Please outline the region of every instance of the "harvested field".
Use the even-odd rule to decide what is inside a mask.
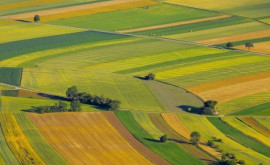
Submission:
[[[211,17],[209,17],[198,19],[186,21],[177,22],[173,23],[157,25],[155,26],[151,26],[140,28],[127,30],[119,31],[117,32],[124,33],[130,33],[142,31],[157,29],[171,27],[175,26],[179,26],[189,24],[195,23],[208,21],[220,19],[227,18],[231,17],[231,15],[224,14],[224,15],[217,16]]]
[[[213,38],[209,39],[196,41],[196,42],[209,45],[215,45],[230,42],[234,42],[244,40],[248,40],[261,38],[270,37],[270,29],[266,30],[251,32],[242,34],[238,34],[230,36],[221,37],[217,38]]]
[[[193,145],[188,143],[190,142],[185,138],[180,135],[171,128],[163,119],[159,113],[151,113],[150,112],[149,117],[155,126],[164,133],[168,135],[169,139],[169,141],[173,141],[175,142],[182,148],[198,158],[199,159],[207,163],[207,164],[211,164],[217,161],[215,159]]]
[[[262,124],[255,119],[251,117],[239,117],[240,120],[244,122],[251,127],[260,133],[269,138],[270,138],[270,130]]]
[[[114,128],[131,144],[133,148],[134,148],[138,151],[154,164],[159,165],[169,165],[169,164],[166,160],[162,158],[158,155],[152,151],[136,139],[123,125],[119,120],[112,112],[107,112],[109,113],[103,113],[103,114]]]
[[[29,114],[29,116],[32,121],[51,145],[67,160],[72,164],[87,164],[91,162],[95,164],[128,164],[132,162],[139,165],[144,164],[151,164],[148,160],[138,153],[112,126],[103,115],[103,114],[99,112],[93,113],[72,113],[50,114],[41,115],[35,114]]]
[[[133,7],[148,6],[146,5],[157,4],[153,1],[149,0],[111,0],[113,1],[108,1],[92,3],[88,4],[78,5],[61,8],[52,9],[27,13],[18,14],[6,16],[9,18],[14,19],[32,19],[37,14],[44,18],[44,19],[41,20],[48,21],[57,20],[57,19],[73,17],[86,15],[98,13],[103,11],[104,13],[104,9],[101,8],[108,7],[107,11],[111,11],[115,10],[124,9],[125,4],[127,4],[127,8]],[[136,5],[135,1],[139,3]],[[123,5],[119,7],[120,3],[121,4]],[[131,3],[131,5],[128,4]]]
[[[172,128],[179,134],[189,140],[190,139],[190,135],[192,131],[187,128],[182,122],[176,114],[162,113],[161,115],[168,125]],[[198,145],[203,149],[211,154],[216,157],[219,158],[221,157],[221,154],[214,149],[210,147],[204,142],[203,141]]]
[[[45,164],[37,154],[31,146],[24,135],[12,113],[2,113],[0,117],[1,125],[4,134],[7,142],[14,155],[15,155],[18,160],[20,164],[30,164],[45,165]]]
[[[268,42],[261,42],[253,44],[255,46],[252,48],[250,48],[251,53],[252,52],[256,52],[261,53],[270,54],[270,41],[266,41]],[[234,48],[247,51],[250,50],[244,46],[246,45],[242,45],[238,46],[234,47]]]
[[[219,103],[223,103],[231,100],[253,94],[270,90],[270,78],[265,78],[265,79],[250,81],[252,82],[246,82],[233,85],[227,87],[223,87],[216,89],[203,92],[197,94],[206,100],[215,100],[219,102]]]
[[[203,83],[195,86],[188,87],[187,89],[195,93],[199,93],[211,90],[220,88],[229,86],[236,85],[240,83],[251,82],[255,80],[259,80],[264,79],[268,77],[270,77],[270,71],[266,71],[268,72],[262,72],[254,74],[250,74],[242,76],[234,77],[226,79],[224,79],[207,83]]]

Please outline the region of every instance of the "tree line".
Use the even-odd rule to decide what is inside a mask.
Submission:
[[[71,86],[73,87],[68,88],[66,92],[66,95],[67,97],[71,102],[75,100],[79,101],[80,103],[94,105],[99,107],[105,109],[112,111],[117,110],[120,106],[121,102],[118,100],[113,100],[109,98],[102,96],[104,95],[99,96],[95,95],[92,95],[86,92],[78,92],[77,87],[75,86]]]

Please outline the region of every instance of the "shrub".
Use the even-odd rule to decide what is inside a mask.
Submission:
[[[213,148],[215,146],[213,141],[209,140],[208,139],[207,145]]]
[[[165,143],[168,139],[167,135],[166,134],[160,137],[160,142]]]
[[[154,80],[155,78],[155,74],[154,73],[150,73],[144,77],[146,78],[144,79],[149,80]]]
[[[33,19],[35,23],[36,22],[39,22],[40,20],[40,16],[39,15],[35,15]]]

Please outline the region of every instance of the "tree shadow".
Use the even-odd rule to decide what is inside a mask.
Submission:
[[[188,105],[181,105],[177,106],[177,107],[189,113],[201,114],[202,108],[200,107],[196,107]]]
[[[18,19],[20,20],[15,20],[15,21],[27,23],[33,23],[31,21],[23,20],[22,20]]]
[[[170,141],[183,144],[190,144],[188,142],[181,140],[169,138],[168,141]]]
[[[43,97],[55,100],[68,101],[69,101],[69,99],[65,97],[53,95],[42,93],[37,93],[37,95]]]
[[[161,143],[161,141],[159,140],[147,138],[144,138],[144,139],[149,141]]]
[[[26,112],[36,113],[38,113],[34,110],[38,107],[31,106],[31,109],[24,109],[20,111]]]
[[[135,78],[142,80],[148,80],[144,77],[138,76],[132,76]]]

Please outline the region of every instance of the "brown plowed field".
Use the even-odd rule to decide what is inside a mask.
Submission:
[[[150,165],[152,163],[135,150],[118,132],[107,120],[105,116],[100,112],[91,112],[89,113],[65,113],[43,114],[41,115],[32,113],[28,114],[29,117],[51,145],[67,160],[72,164],[76,165],[87,164],[101,165],[106,164],[116,164],[121,165],[130,163],[140,165]]]
[[[141,143],[127,130],[113,113],[109,112],[107,113],[103,113],[103,114],[115,129],[117,129],[120,134],[138,151],[151,161],[153,163],[159,165],[170,165],[170,163],[169,163],[165,160],[153,152]]]

